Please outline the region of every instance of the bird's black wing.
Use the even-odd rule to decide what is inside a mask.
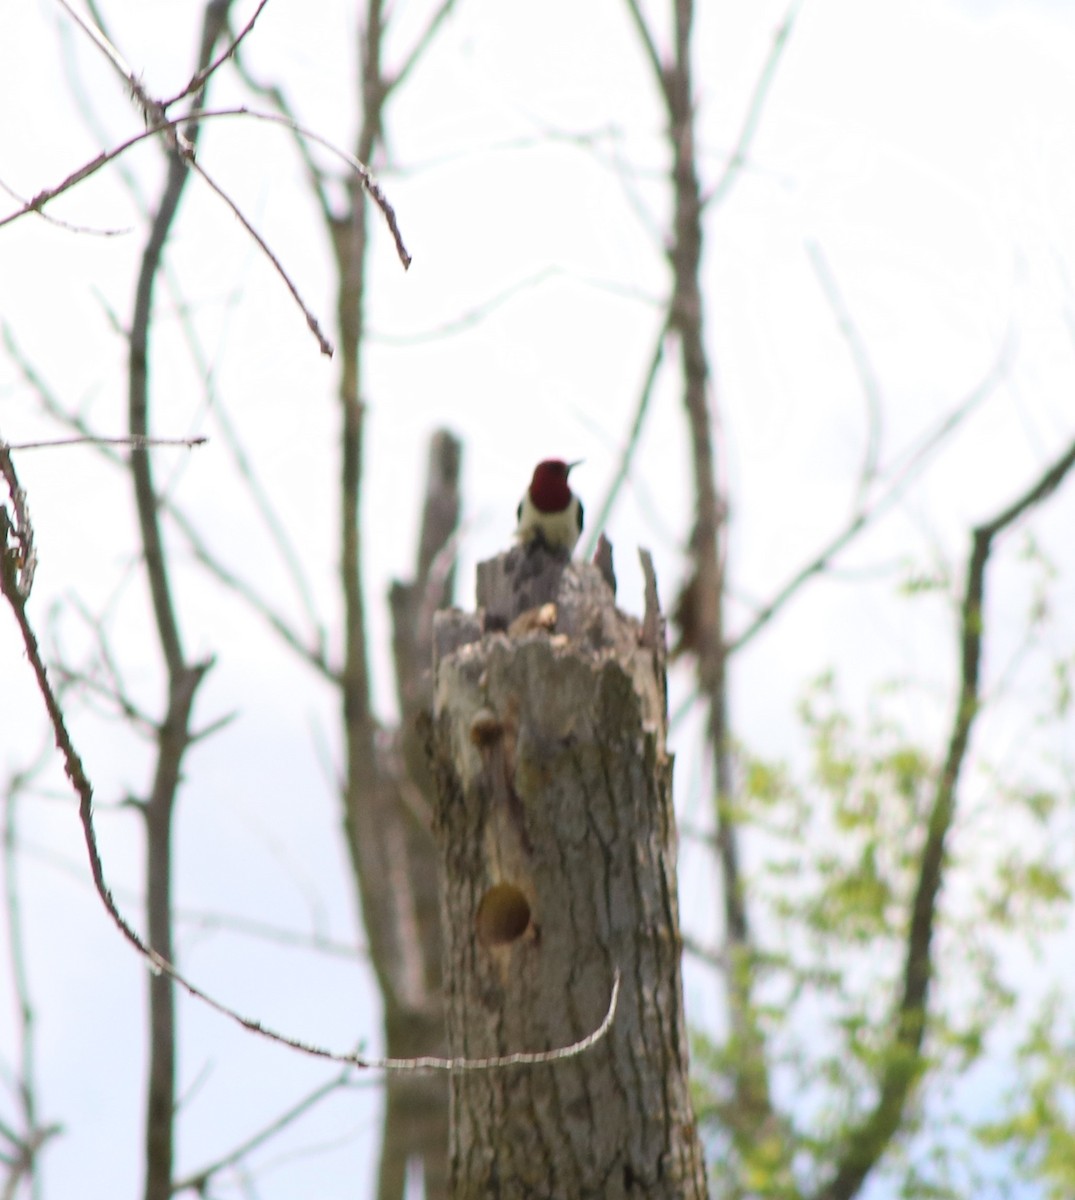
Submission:
[[[578,502],[578,527],[580,534],[584,526],[584,508],[580,499]]]

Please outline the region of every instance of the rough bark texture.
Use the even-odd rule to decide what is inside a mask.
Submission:
[[[705,1197],[705,1172],[688,1094],[686,1033],[683,1015],[670,759],[665,746],[664,634],[651,585],[643,624],[616,611],[611,592],[597,567],[566,563],[537,548],[512,552],[479,568],[479,614],[441,613],[437,624],[433,751],[439,791],[436,827],[443,861],[448,1023],[451,1054],[477,1057],[552,1048],[580,1039],[601,1023],[617,968],[623,981],[616,1019],[606,1039],[577,1057],[546,1065],[457,1074],[452,1079],[451,1174],[455,1198]]]
[[[428,714],[431,700],[431,653],[433,613],[447,601],[451,584],[452,542],[459,512],[458,480],[461,448],[455,437],[441,430],[432,439],[415,578],[392,588],[393,639],[402,723],[398,731],[379,725],[370,706],[362,592],[358,584],[357,474],[348,474],[345,490],[355,504],[343,557],[348,573],[348,650],[342,697],[347,734],[348,770],[345,797],[348,835],[371,956],[383,997],[386,1054],[398,1058],[444,1053],[444,1033],[436,852],[430,832],[433,799],[427,761],[413,750],[422,713]],[[420,1163],[426,1200],[440,1200],[447,1196],[447,1090],[442,1076],[392,1073],[385,1082],[386,1102],[377,1191],[378,1200],[401,1200],[409,1170]],[[345,471],[357,472],[357,459],[349,464],[345,454]]]
[[[346,772],[343,797],[347,835],[372,962],[383,997],[386,1054],[397,1058],[436,1054],[443,1050],[443,1022],[439,982],[440,947],[436,908],[436,857],[428,831],[428,798],[423,797],[424,778],[409,776],[411,732],[396,736],[385,731],[373,712],[365,594],[362,584],[361,505],[363,498],[365,311],[369,263],[367,199],[361,179],[351,177],[346,213],[329,217],[338,278],[337,307],[339,339],[341,426],[341,581],[345,612],[345,660],[341,680]],[[419,1162],[427,1200],[446,1198],[447,1111],[444,1082],[434,1076],[392,1076],[388,1080],[377,1189],[377,1200],[401,1200],[409,1168]],[[431,579],[434,559],[453,530],[458,508],[457,494],[447,531],[427,501],[415,582],[395,591],[393,607],[395,648],[402,710],[408,719],[422,707],[423,682],[406,673],[418,663],[427,671],[428,651],[423,659],[416,648],[428,644],[433,611],[443,600],[451,578]],[[353,153],[362,163],[371,163],[381,142],[386,103],[393,84],[387,76],[382,52],[389,7],[381,0],[368,0],[359,28],[362,97],[361,122]],[[450,475],[454,495],[460,450],[455,439],[444,436],[432,447],[430,486]],[[426,631],[407,623],[413,617],[422,620],[429,608]]]
[[[172,933],[172,830],[185,753],[193,740],[190,725],[196,691],[210,664],[186,661],[173,596],[171,572],[160,524],[159,501],[148,450],[132,449],[130,465],[142,546],[157,635],[168,676],[167,713],[157,730],[157,753],[152,792],[141,804],[146,830],[146,922],[149,945],[170,963],[175,961]],[[169,1200],[173,1192],[176,1100],[176,1022],[174,984],[166,974],[154,974],[148,978],[150,1039],[145,1121],[145,1169],[144,1200]],[[128,385],[129,431],[133,439],[144,439],[150,432],[150,349],[154,291],[164,251],[190,173],[186,159],[174,147],[169,153],[166,183],[141,261],[130,331]],[[215,48],[226,31],[230,0],[216,0],[206,5],[197,70],[209,65]],[[183,134],[193,151],[198,139],[198,123],[187,121]],[[192,109],[200,108],[206,93],[204,84],[192,101]]]

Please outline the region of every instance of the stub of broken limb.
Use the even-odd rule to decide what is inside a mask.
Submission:
[[[477,610],[470,614],[455,609],[437,612],[434,624],[434,664],[438,664],[454,653],[489,636],[507,637],[513,642],[537,636],[566,651],[593,655],[597,660],[618,659],[634,677],[638,691],[649,694],[657,681],[658,693],[648,698],[647,709],[659,725],[665,710],[664,686],[666,657],[665,624],[660,608],[652,559],[648,551],[639,550],[644,580],[644,614],[641,620],[618,609],[615,601],[611,546],[604,538],[593,563],[573,561],[539,543],[516,547],[477,566]]]
[[[602,535],[593,563],[576,562],[536,541],[477,564],[477,610],[473,615],[452,611],[438,614],[435,653],[437,659],[486,633],[505,632],[514,637],[539,631],[610,648],[622,645],[625,632],[634,645],[642,644],[658,653],[662,667],[664,659],[664,624],[659,605],[652,559],[647,550],[639,550],[645,583],[645,615],[640,623],[615,607],[615,580],[611,544]],[[624,630],[624,622],[635,627]]]

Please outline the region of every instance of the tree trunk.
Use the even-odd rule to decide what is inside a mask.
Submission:
[[[386,1054],[401,1058],[443,1054],[444,1036],[436,849],[430,832],[433,798],[428,763],[414,743],[424,744],[418,730],[429,725],[433,615],[448,600],[452,579],[452,546],[459,510],[460,443],[443,430],[432,438],[417,561],[413,581],[392,585],[393,644],[401,719],[399,731],[388,731],[376,721],[370,706],[362,593],[355,573],[347,610],[354,614],[343,700],[348,740],[347,828],[370,952],[383,998]],[[377,1200],[402,1200],[409,1176],[419,1170],[427,1200],[447,1200],[448,1091],[442,1076],[389,1074],[377,1189]],[[357,508],[344,559],[358,572]],[[358,476],[349,475],[357,502]]]
[[[547,1064],[458,1073],[452,1077],[451,1173],[454,1198],[677,1198],[706,1196],[705,1172],[688,1092],[670,759],[667,755],[664,634],[647,555],[647,614],[642,624],[620,613],[599,569],[562,561],[537,548],[515,550],[479,567],[479,616],[445,612],[438,617],[433,746],[439,796],[435,824],[442,855],[449,1043],[452,1055],[481,1057],[565,1046],[589,1034],[603,1019],[617,969],[623,981],[615,1020],[606,1038],[576,1057]]]

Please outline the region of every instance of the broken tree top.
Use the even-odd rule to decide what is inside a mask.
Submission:
[[[473,1073],[453,1077],[452,1170],[455,1196],[548,1196],[550,1174],[559,1198],[600,1195],[610,1200],[702,1200],[706,1182],[687,1086],[687,1039],[683,1017],[671,762],[666,750],[664,635],[650,556],[642,554],[646,596],[642,621],[615,608],[609,554],[601,568],[531,544],[478,565],[478,611],[437,613],[431,757],[437,785],[434,831],[440,854],[448,1034],[452,1054],[493,1056],[568,1046],[593,1033],[607,1012],[614,979],[625,981],[608,1035],[577,1056],[535,1070]]]
[[[593,564],[568,561],[563,555],[545,548],[540,542],[518,547],[477,565],[477,614],[467,614],[454,610],[438,613],[434,655],[437,661],[459,646],[493,632],[509,632],[514,636],[538,629],[588,643],[594,649],[631,649],[642,646],[656,653],[661,670],[664,665],[664,634],[651,555],[646,550],[639,550],[645,581],[645,614],[641,623],[616,609],[611,546],[602,536]]]

